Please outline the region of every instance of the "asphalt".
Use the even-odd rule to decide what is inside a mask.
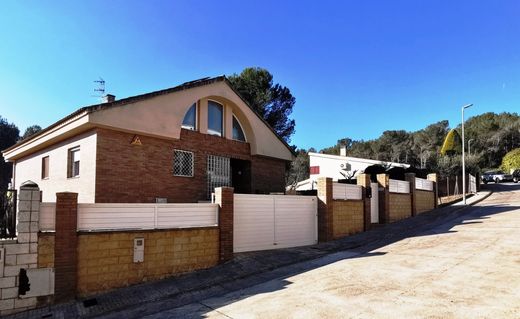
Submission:
[[[233,260],[211,268],[154,282],[150,282],[119,289],[90,297],[95,305],[86,307],[83,300],[36,309],[5,317],[9,318],[140,318],[189,305],[267,282],[271,280],[306,270],[309,266],[307,262],[311,261],[311,267],[320,267],[351,254],[363,254],[430,230],[464,215],[466,208],[487,198],[493,191],[483,189],[481,192],[469,198],[466,205],[457,204],[437,209],[414,217],[341,239],[316,245],[303,247],[257,252],[237,254]]]

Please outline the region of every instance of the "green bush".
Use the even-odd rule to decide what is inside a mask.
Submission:
[[[502,160],[501,169],[508,173],[510,170],[515,169],[520,169],[520,148],[516,148],[505,155]]]

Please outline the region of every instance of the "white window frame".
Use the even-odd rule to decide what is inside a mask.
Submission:
[[[208,99],[207,110],[208,108],[207,115],[207,127],[208,127],[207,131],[209,135],[220,136],[222,137],[225,136],[225,128],[225,104],[215,100]],[[217,132],[209,129],[209,103],[210,101],[215,103],[221,106],[222,108],[222,132]]]
[[[45,180],[49,179],[50,171],[50,156],[48,155],[42,157],[41,170],[41,179],[44,180]],[[45,171],[45,167],[44,162],[46,158],[47,160],[47,171]],[[45,177],[44,174],[44,173],[47,173]]]
[[[183,124],[185,123],[181,123],[182,128],[190,130],[195,131],[199,128],[197,127],[198,119],[198,102],[194,102],[188,109],[188,111],[190,110],[192,106],[195,106],[195,120],[194,125],[193,127],[186,125]],[[187,112],[186,112],[183,118],[183,122],[185,117]]]
[[[194,165],[195,159],[194,152],[183,150],[178,149],[174,149],[173,155],[174,157],[172,165],[173,173],[174,176],[179,177],[194,177]],[[187,175],[177,174],[175,172],[175,161],[176,153],[178,152],[190,154],[191,154],[191,175]]]
[[[243,127],[243,126],[238,118],[238,117],[235,116],[235,114],[232,114],[232,118],[237,120],[235,121],[237,121],[244,136],[244,141],[242,141],[238,139],[235,139],[232,135],[232,139],[236,141],[245,142],[247,142],[248,141],[247,136]],[[233,128],[232,126],[231,131],[233,134]],[[233,126],[233,123],[232,124]]]
[[[79,172],[76,175],[74,171],[73,153],[76,152],[81,156],[81,151],[80,146],[76,146],[68,149],[67,160],[67,177],[70,178],[79,178],[80,176],[81,168],[80,170],[81,164],[81,159],[77,162],[79,162],[78,167]]]

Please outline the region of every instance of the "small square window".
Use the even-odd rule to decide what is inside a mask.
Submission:
[[[69,149],[68,154],[68,177],[70,178],[75,177],[79,177],[80,171],[80,147],[76,147],[74,148]]]
[[[49,156],[46,156],[42,158],[41,179],[45,179],[49,178]]]
[[[173,172],[174,176],[193,177],[194,173],[194,156],[193,152],[178,150],[174,150]]]

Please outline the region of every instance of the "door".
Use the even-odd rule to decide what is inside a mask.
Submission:
[[[378,183],[371,183],[371,196],[372,194],[371,201],[371,223],[379,223],[379,203],[378,198],[379,193],[378,189],[379,189]]]
[[[211,194],[214,193],[214,189],[218,187],[231,186],[231,177],[230,158],[226,157],[217,156],[209,155],[207,161],[207,173],[208,191],[207,198],[211,198]]]

